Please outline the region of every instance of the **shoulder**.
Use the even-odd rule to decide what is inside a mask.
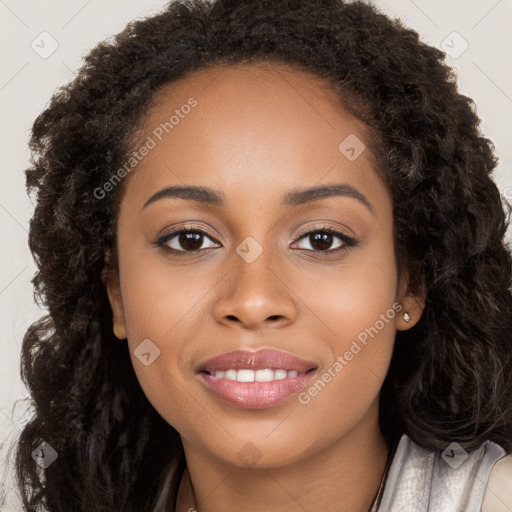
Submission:
[[[482,512],[509,512],[512,508],[512,453],[498,460],[494,465],[490,473],[482,505]]]
[[[466,512],[502,512],[492,503],[482,510],[483,502],[491,472],[494,471],[488,494],[488,500],[499,499],[506,503],[505,498],[497,497],[500,492],[510,492],[512,480],[510,476],[510,459],[503,447],[489,440],[482,443],[478,448],[467,452],[458,443],[452,442],[443,451],[430,449],[423,447],[404,434],[399,442],[390,467],[382,499],[382,512],[388,512],[393,510],[414,511],[432,511],[460,509]],[[501,510],[510,512],[510,507]]]

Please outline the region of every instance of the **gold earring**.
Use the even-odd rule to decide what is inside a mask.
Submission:
[[[408,312],[405,312],[403,315],[404,320],[407,322],[409,322],[411,318]]]

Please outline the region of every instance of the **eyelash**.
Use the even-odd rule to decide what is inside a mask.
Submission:
[[[350,237],[343,232],[329,226],[320,226],[300,234],[295,243],[305,238],[310,235],[318,233],[327,233],[337,236],[344,244],[336,249],[329,249],[324,251],[308,249],[298,249],[303,251],[312,252],[319,254],[325,254],[329,255],[343,253],[358,245],[359,241],[354,238]],[[180,256],[195,254],[203,251],[206,249],[199,249],[191,251],[172,249],[164,244],[181,233],[195,233],[203,235],[216,243],[220,243],[215,240],[206,232],[194,226],[185,226],[162,236],[154,242],[154,246],[162,249],[167,252]]]

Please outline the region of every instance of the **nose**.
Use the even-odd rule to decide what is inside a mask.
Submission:
[[[278,260],[270,249],[265,249],[252,263],[247,261],[236,252],[233,256],[234,261],[233,266],[222,281],[222,287],[219,287],[219,294],[214,307],[214,314],[217,321],[228,326],[237,324],[246,329],[256,330],[268,327],[281,328],[291,324],[297,320],[297,298],[293,291],[292,274],[284,271],[284,265],[279,265]]]

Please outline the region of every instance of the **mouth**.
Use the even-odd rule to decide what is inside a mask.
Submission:
[[[246,382],[268,382],[282,380],[288,378],[294,378],[299,376],[303,376],[315,371],[317,367],[313,367],[308,370],[299,372],[293,369],[286,369],[280,368],[276,369],[270,368],[265,368],[256,370],[245,368],[209,371],[205,370],[201,371],[202,374],[208,375],[214,378],[223,378],[231,381]]]
[[[309,381],[318,371],[319,365],[313,361],[306,360],[281,351],[273,350],[261,350],[257,352],[238,351],[222,354],[198,365],[196,372],[208,389],[225,402],[240,408],[253,409],[260,409],[277,405],[306,386]]]

